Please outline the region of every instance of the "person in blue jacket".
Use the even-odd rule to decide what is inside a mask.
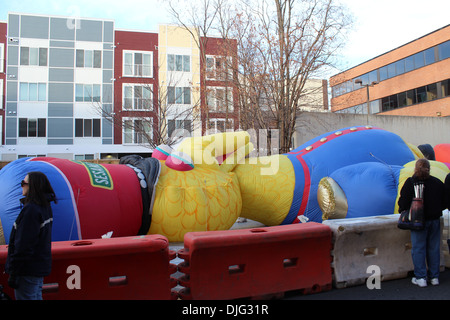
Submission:
[[[57,202],[55,193],[46,175],[41,172],[29,172],[21,183],[22,189],[22,195],[26,197],[21,199],[23,206],[20,213],[14,223],[10,236],[7,259],[5,267],[5,271],[9,274],[8,285],[15,289],[15,296],[17,300],[42,300],[42,289],[44,277],[50,274],[52,261],[51,252],[51,240],[53,216],[51,206],[51,202]]]

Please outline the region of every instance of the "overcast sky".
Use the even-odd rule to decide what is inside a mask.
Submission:
[[[353,31],[349,35],[347,45],[341,53],[340,62],[340,72],[420,37],[428,33],[450,24],[450,0],[339,0],[348,6],[349,10],[353,13],[355,22]],[[153,31],[157,31],[158,23],[171,23],[164,7],[164,0],[32,0],[0,0],[0,20],[6,21],[8,12],[31,13],[111,19],[115,21],[115,29],[129,29]]]

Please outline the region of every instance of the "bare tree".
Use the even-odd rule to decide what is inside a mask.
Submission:
[[[253,115],[250,120],[258,123],[248,123],[249,126],[271,127],[274,123],[280,131],[280,153],[288,152],[292,146],[292,138],[295,131],[296,118],[301,109],[308,91],[305,85],[308,80],[320,76],[325,67],[332,65],[334,55],[343,44],[344,33],[351,24],[351,17],[346,14],[343,7],[336,5],[334,0],[259,0],[257,1],[242,1],[236,11],[236,18],[232,21],[231,34],[238,39],[239,69],[239,93],[244,95],[240,98],[243,118],[248,114]]]

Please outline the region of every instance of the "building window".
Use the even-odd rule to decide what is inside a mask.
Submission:
[[[77,49],[76,52],[76,67],[93,68],[101,68],[101,58],[102,52],[99,50],[87,50]]]
[[[123,84],[123,109],[128,110],[152,110],[152,93],[153,85],[145,85],[139,84],[141,85],[131,84]]]
[[[47,66],[47,55],[48,49],[46,48],[37,48],[25,47],[21,47],[20,50],[20,65],[41,66]]]
[[[46,137],[46,120],[45,118],[33,119],[23,118],[19,118],[19,137]]]
[[[87,160],[94,160],[94,154],[79,154],[74,156],[74,160],[80,160],[78,161]]]
[[[3,79],[0,79],[0,110],[3,109]]]
[[[101,85],[97,84],[76,84],[75,89],[75,101],[80,102],[100,102],[101,100]]]
[[[450,41],[448,41],[439,45],[438,46],[438,50],[439,60],[441,60],[445,59],[450,58]]]
[[[207,104],[210,111],[224,112],[229,111],[233,111],[233,101],[232,88],[222,87],[217,87],[213,88],[209,87],[207,91]]]
[[[47,87],[45,83],[27,83],[21,82],[20,85],[20,90],[19,97],[20,101],[46,101],[47,89]]]
[[[450,80],[445,80],[441,82],[441,87],[442,97],[446,97],[450,95],[450,90],[449,92],[450,86]]]
[[[79,118],[75,119],[75,137],[99,137],[101,136],[100,131],[101,133],[100,126],[100,119],[77,119]]]
[[[138,77],[153,77],[153,71],[152,73],[153,63],[153,52],[136,52],[124,51],[123,62],[123,76]]]
[[[124,124],[123,129],[123,144],[149,144],[153,136],[152,127],[152,118],[148,118],[146,119],[125,119],[123,123]]]
[[[5,58],[4,57],[4,43],[0,43],[0,73],[3,73],[4,71]]]
[[[191,94],[190,87],[168,87],[167,96],[167,101],[169,105],[172,104],[191,104]]]
[[[212,131],[219,133],[220,132],[225,132],[228,130],[233,130],[234,128],[234,119],[210,119],[209,122],[209,130]]]
[[[191,59],[189,55],[180,55],[168,54],[168,71],[175,71],[190,72],[191,68],[190,65],[190,61]]]
[[[231,57],[208,56],[206,58],[206,78],[209,80],[232,80]]]

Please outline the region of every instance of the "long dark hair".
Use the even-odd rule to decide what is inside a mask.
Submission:
[[[415,165],[414,176],[419,180],[425,180],[429,178],[430,176],[430,163],[427,159],[423,158],[417,160]]]
[[[38,171],[28,172],[29,182],[28,181],[29,188],[28,193],[24,200],[24,203],[33,202],[41,206],[49,206],[51,201],[57,202],[56,196],[54,191],[47,177],[44,173]]]

